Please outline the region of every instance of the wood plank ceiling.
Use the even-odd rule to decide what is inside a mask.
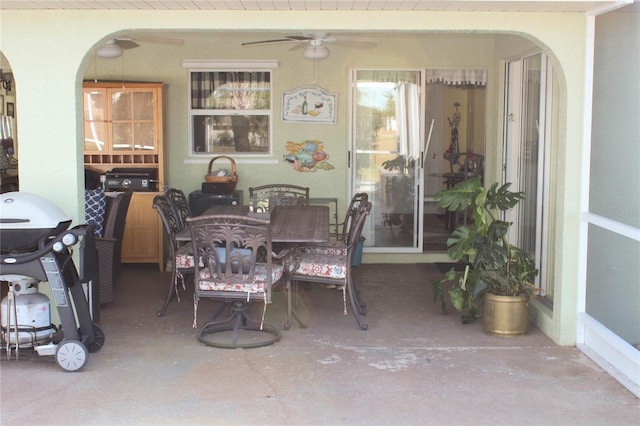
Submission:
[[[632,4],[634,0],[565,0],[561,1],[549,0],[523,0],[517,1],[495,0],[491,1],[477,0],[1,0],[0,9],[21,9],[34,10],[38,9],[115,10],[268,10],[319,10],[418,11],[453,11],[526,12],[537,12],[574,13],[579,12],[596,14]]]

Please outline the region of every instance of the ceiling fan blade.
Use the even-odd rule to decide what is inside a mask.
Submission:
[[[139,47],[139,44],[132,40],[123,38],[122,39],[118,38],[116,40],[115,38],[115,43],[123,49],[130,49],[134,48]]]
[[[289,48],[289,50],[297,50],[305,48],[309,46],[309,44],[305,43],[296,43],[296,44]]]
[[[286,38],[288,39],[277,39],[258,41],[251,42],[247,42],[240,44],[243,46],[260,44],[273,43],[280,42],[284,42],[293,41],[293,40]]]
[[[292,40],[295,41],[305,41],[313,39],[313,37],[312,37],[304,35],[302,36],[286,36],[287,38]]]
[[[283,42],[300,41],[304,41],[311,40],[311,38],[306,36],[285,36],[286,38],[266,40],[250,42],[246,42],[241,44],[242,46],[260,44],[270,43]]]

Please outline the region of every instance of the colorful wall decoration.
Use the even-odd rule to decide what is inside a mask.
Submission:
[[[283,122],[309,122],[319,124],[336,124],[337,94],[328,92],[320,87],[312,86],[304,86],[293,90],[283,92],[282,111],[282,118]]]
[[[301,172],[314,172],[317,170],[331,170],[335,168],[328,161],[329,155],[324,150],[322,142],[317,140],[306,140],[301,143],[295,143],[289,140],[286,144],[286,149],[288,153],[284,155],[284,159],[291,164],[294,170]]]

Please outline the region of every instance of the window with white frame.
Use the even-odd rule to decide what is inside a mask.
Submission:
[[[272,156],[271,130],[272,126],[272,97],[271,72],[270,68],[274,66],[273,62],[255,62],[251,64],[245,64],[234,61],[210,61],[191,63],[185,62],[185,67],[189,68],[189,111],[190,157],[218,155],[247,156]]]

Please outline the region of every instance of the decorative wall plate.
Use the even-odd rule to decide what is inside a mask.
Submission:
[[[336,124],[337,94],[328,92],[320,87],[314,86],[305,86],[289,91],[283,92],[282,115],[283,122],[304,122],[309,123],[332,124]]]

